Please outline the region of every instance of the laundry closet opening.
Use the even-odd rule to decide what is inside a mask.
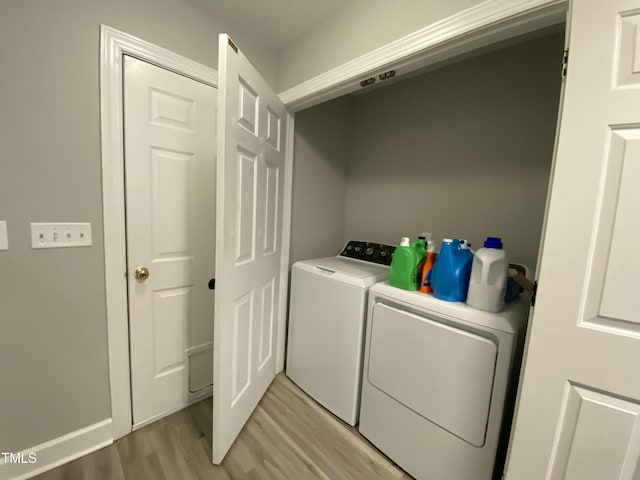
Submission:
[[[561,69],[564,46],[564,28],[563,24],[448,61],[437,68],[388,81],[384,86],[373,86],[296,113],[290,262],[337,254],[348,240],[359,240],[397,245],[403,235],[415,238],[421,231],[431,232],[438,247],[442,238],[465,238],[478,249],[486,236],[502,236],[510,261],[526,265],[533,271],[536,266],[552,162],[561,87]]]

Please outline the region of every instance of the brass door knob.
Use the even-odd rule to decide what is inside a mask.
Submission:
[[[150,276],[149,271],[146,267],[142,266],[144,267],[138,267],[135,271],[135,278],[139,280],[145,280]]]

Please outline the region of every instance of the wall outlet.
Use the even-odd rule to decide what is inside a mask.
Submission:
[[[81,247],[92,245],[91,228],[91,223],[31,223],[31,241],[33,249],[48,248]]]

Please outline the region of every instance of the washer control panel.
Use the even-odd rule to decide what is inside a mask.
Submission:
[[[392,257],[396,247],[383,244],[358,241],[349,241],[340,254],[342,256],[384,265],[390,265]]]

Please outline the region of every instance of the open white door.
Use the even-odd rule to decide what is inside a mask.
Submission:
[[[287,112],[281,101],[228,36],[222,33],[219,38],[218,195],[216,265],[216,288],[214,342],[213,463],[220,463],[275,376],[276,360],[276,331],[280,308],[278,288],[280,284],[282,247],[283,189],[285,162],[284,152]]]
[[[522,388],[506,480],[574,479],[585,480],[640,479],[640,296],[638,292],[640,264],[637,241],[640,236],[640,34],[640,0],[573,0],[570,27],[570,52],[556,163],[539,279],[538,299],[532,321]]]

